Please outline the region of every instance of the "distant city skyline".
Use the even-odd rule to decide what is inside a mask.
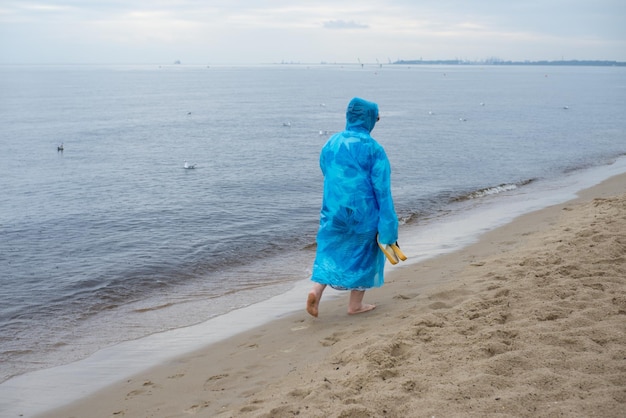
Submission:
[[[417,2],[413,0],[383,0],[377,1],[319,0],[312,4],[281,0],[261,2],[249,0],[120,0],[98,1],[62,0],[1,0],[0,5],[0,64],[92,63],[129,64],[170,64],[179,59],[184,64],[243,64],[293,62],[306,63],[387,63],[402,60],[450,60],[483,61],[493,59],[506,61],[605,60],[626,61],[626,4],[621,0],[529,0],[522,2],[505,2],[493,0],[440,0],[436,2]]]

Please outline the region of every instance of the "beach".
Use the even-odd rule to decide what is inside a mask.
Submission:
[[[453,416],[580,417],[617,417],[626,415],[626,175],[620,174],[579,193],[579,198],[521,216],[506,225],[484,234],[479,241],[455,252],[392,270],[383,287],[366,293],[365,302],[377,304],[376,310],[355,316],[346,315],[346,297],[322,299],[318,319],[304,312],[306,294],[302,294],[302,311],[278,319],[140,373],[57,410],[45,412],[45,417],[292,417],[449,417]]]
[[[32,414],[71,402],[147,368],[302,309],[301,293],[309,292],[323,184],[318,152],[330,136],[344,128],[346,103],[355,95],[379,103],[382,117],[373,133],[391,161],[394,204],[400,221],[399,240],[410,261],[387,269],[390,284],[397,271],[469,245],[479,236],[525,213],[573,199],[577,192],[626,171],[624,69],[607,67],[467,66],[437,66],[366,68],[338,65],[187,66],[117,65],[29,65],[0,67],[0,83],[6,96],[5,129],[0,136],[8,151],[0,155],[0,176],[6,197],[0,209],[0,415]],[[422,277],[415,277],[413,286],[431,286]],[[61,390],[48,391],[48,380]],[[22,404],[24,399],[37,399],[37,403]],[[185,160],[196,168],[184,169]]]

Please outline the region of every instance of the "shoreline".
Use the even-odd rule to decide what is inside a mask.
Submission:
[[[332,416],[333,411],[369,411],[373,406],[361,397],[369,395],[391,402],[387,408],[402,416],[391,400],[402,394],[411,396],[421,403],[436,405],[436,400],[421,395],[432,391],[417,378],[410,379],[402,373],[399,363],[422,356],[419,362],[433,366],[446,357],[446,347],[463,344],[458,338],[439,350],[432,342],[444,337],[432,332],[450,328],[445,314],[457,313],[486,321],[480,351],[487,358],[480,361],[503,359],[522,343],[519,339],[520,330],[508,329],[508,319],[490,312],[490,302],[510,297],[511,289],[503,289],[502,267],[521,255],[530,260],[542,246],[537,237],[574,230],[571,225],[560,226],[563,217],[575,215],[610,197],[626,193],[626,174],[620,174],[581,192],[577,198],[517,217],[512,222],[483,234],[478,241],[459,250],[389,271],[385,287],[367,292],[366,301],[378,304],[374,311],[354,317],[345,314],[345,297],[323,298],[318,320],[308,316],[304,310],[305,292],[302,298],[302,309],[188,354],[164,361],[157,366],[56,410],[44,413],[47,417],[126,416],[149,415],[161,417],[200,413],[204,416],[289,416],[288,411],[306,413],[306,408],[315,404],[318,411],[309,410],[307,416]],[[472,409],[454,409],[465,405],[483,413],[490,411],[478,400],[483,392],[492,392],[508,375],[504,373],[497,376],[487,376],[488,385],[470,395],[463,395],[446,410],[428,409],[433,414],[459,414]],[[624,406],[624,369],[614,376],[616,399],[622,399],[622,403],[607,400],[606,396],[586,403],[603,409],[610,416]],[[562,393],[550,404],[539,394],[535,394],[537,402],[552,413],[563,411],[577,415],[576,403]],[[568,314],[548,305],[543,305],[532,308],[535,316],[545,315],[538,325],[556,324]],[[504,412],[531,416],[512,400],[515,396],[511,381],[502,386],[510,399],[500,403]],[[386,388],[395,380],[406,392],[385,395]],[[341,392],[350,392],[345,400],[333,397],[337,381],[343,381]],[[536,259],[532,268],[519,267],[526,275],[542,266]],[[469,358],[458,364],[464,369],[478,360]],[[557,382],[561,376],[534,376]],[[434,383],[446,393],[451,389],[439,381]],[[419,336],[403,334],[413,326]],[[588,289],[595,290],[607,284],[593,283]],[[468,376],[448,375],[448,379],[455,377],[467,382]],[[567,346],[563,345],[556,351],[564,356]],[[521,359],[510,359],[512,369]],[[348,390],[353,385],[361,386],[360,390]],[[454,363],[459,360],[453,357],[445,361]],[[470,335],[473,324],[464,330]],[[615,336],[624,341],[624,332]],[[472,381],[472,386],[481,386],[480,382]],[[547,366],[540,371],[549,372],[551,367]],[[624,294],[613,297],[619,302]],[[318,398],[325,390],[327,398]],[[535,410],[532,416],[543,416]]]

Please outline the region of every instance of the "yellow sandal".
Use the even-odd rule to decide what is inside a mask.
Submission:
[[[405,254],[401,251],[397,242],[393,244],[383,244],[379,241],[377,235],[377,242],[379,247],[391,264],[396,265],[400,260],[405,261],[407,258]]]

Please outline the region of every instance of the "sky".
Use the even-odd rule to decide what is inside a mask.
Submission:
[[[459,59],[477,61],[489,59],[520,61],[575,59],[626,61],[626,0],[314,0],[0,0],[0,64],[170,64],[179,59],[183,64],[256,64],[285,62],[302,63],[385,63],[398,60],[428,60]]]

